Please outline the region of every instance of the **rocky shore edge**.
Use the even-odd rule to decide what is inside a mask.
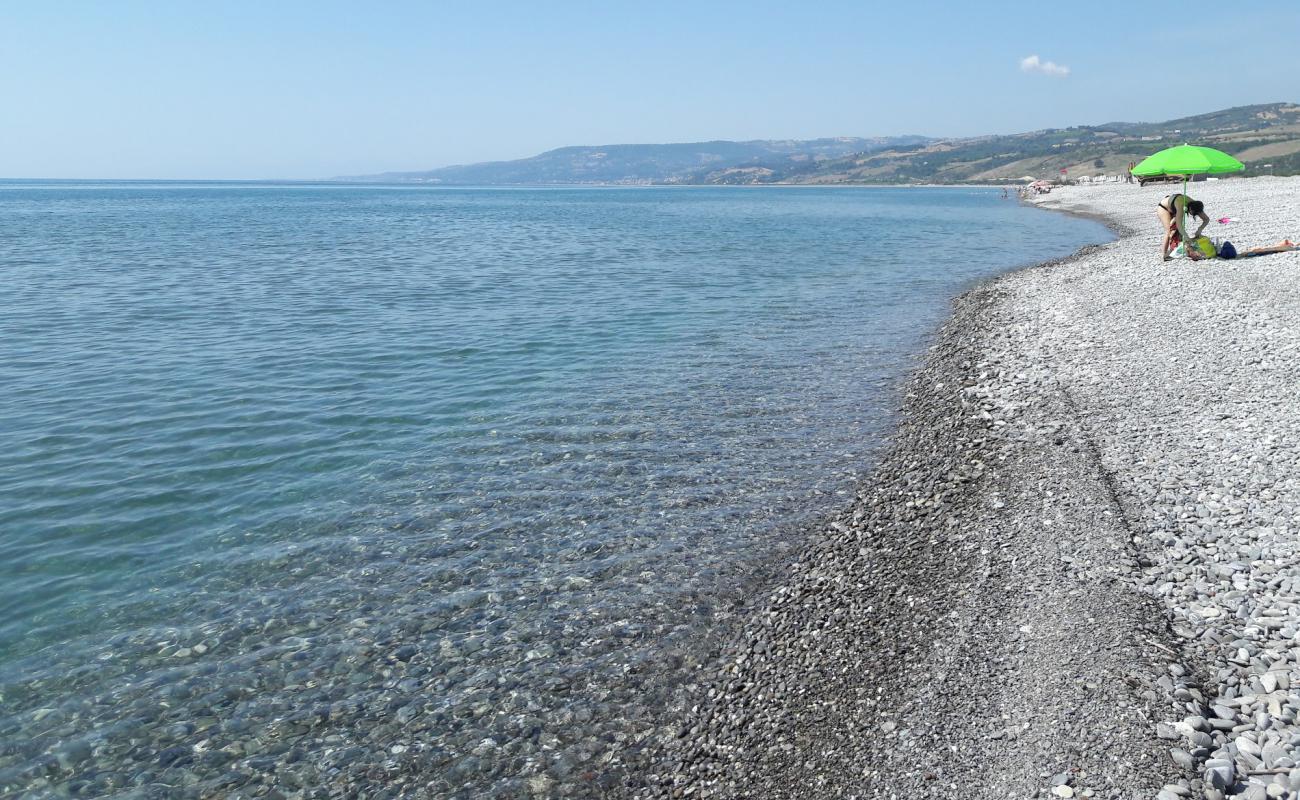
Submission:
[[[885,457],[849,508],[827,525],[768,595],[719,668],[700,670],[708,690],[674,738],[657,750],[638,796],[792,798],[1179,798],[1285,800],[1300,797],[1300,403],[1300,251],[1236,261],[1161,262],[1153,209],[1162,189],[1119,184],[1059,189],[1035,201],[1046,208],[1104,220],[1121,238],[1066,259],[1004,275],[963,295],[907,391],[903,420]],[[1300,177],[1260,177],[1198,184],[1195,196],[1223,217],[1213,234],[1248,246],[1295,238],[1300,228]]]
[[[655,765],[645,796],[740,797],[1153,797],[1173,770],[1154,733],[1174,645],[1159,606],[1131,591],[1125,579],[1138,569],[1125,514],[1067,393],[1046,366],[1026,357],[1030,330],[1011,315],[1002,286],[1006,276],[964,294],[907,390],[904,417],[875,475],[793,566],[726,658],[721,674]],[[1049,270],[1088,256],[1089,247],[1072,258],[1036,267]]]
[[[661,747],[651,761],[642,797],[866,798],[1154,797],[1178,771],[1155,731],[1173,692],[1195,693],[1159,603],[1131,589],[1139,566],[1129,522],[1069,392],[1033,344],[1040,332],[1009,303],[1005,284],[1026,272],[1060,269],[1097,251],[1088,247],[1071,258],[1012,273],[965,293],[909,384],[902,421],[884,458],[851,504],[823,530],[773,590],[728,653],[675,739]]]

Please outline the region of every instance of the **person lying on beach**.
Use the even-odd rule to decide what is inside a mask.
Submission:
[[[1184,194],[1173,194],[1165,197],[1158,205],[1157,214],[1164,231],[1162,246],[1162,261],[1171,261],[1171,252],[1179,242],[1196,241],[1210,221],[1202,202],[1195,200]],[[1185,213],[1199,217],[1202,223],[1193,235],[1188,236],[1183,219]]]
[[[1239,252],[1237,257],[1242,258],[1246,258],[1277,253],[1288,252],[1300,250],[1300,248],[1288,239],[1286,239],[1276,244],[1254,248],[1244,251]]]

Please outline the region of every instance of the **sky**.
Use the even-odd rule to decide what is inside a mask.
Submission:
[[[0,0],[0,178],[310,179],[525,157],[563,145],[891,135],[965,136],[1117,121],[1159,121],[1245,104],[1300,100],[1300,0],[1261,0],[1236,3],[1030,2],[721,2],[662,0],[651,2],[415,2],[117,0]]]

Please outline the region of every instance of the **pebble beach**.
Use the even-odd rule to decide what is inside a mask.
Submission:
[[[664,744],[649,766],[644,795],[681,797],[1300,798],[1300,454],[1300,363],[1300,252],[1244,260],[1161,263],[1155,205],[1174,187],[1115,185],[1061,188],[1034,201],[1046,209],[1104,219],[1120,240],[996,279],[963,294],[907,389],[901,424],[874,475],[822,530],[765,598],[715,670],[676,739]],[[1195,183],[1188,190],[1215,220],[1205,232],[1244,249],[1300,237],[1300,178],[1253,178]]]

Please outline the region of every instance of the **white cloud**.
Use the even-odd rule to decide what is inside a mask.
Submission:
[[[1054,77],[1067,77],[1070,73],[1070,68],[1050,61],[1041,60],[1037,54],[1020,59],[1020,68],[1023,72],[1043,74]]]

